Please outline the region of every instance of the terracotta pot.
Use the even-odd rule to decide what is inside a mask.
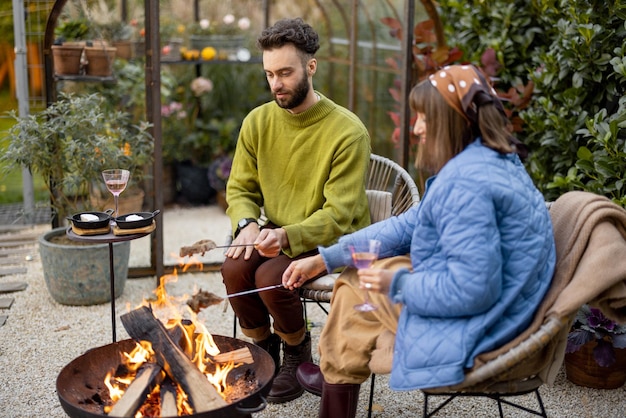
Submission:
[[[594,340],[582,346],[577,352],[565,354],[565,369],[568,380],[580,386],[601,389],[614,389],[623,386],[626,382],[626,349],[614,349],[616,357],[616,363],[608,367],[603,367],[599,366],[593,357],[593,349],[597,344]]]
[[[73,45],[68,44],[64,45],[54,45],[51,47],[52,51],[54,72],[58,75],[77,75],[80,73],[81,63],[81,57],[83,52],[84,46],[79,44]]]
[[[105,46],[95,46],[91,47],[85,47],[85,55],[87,63],[86,68],[86,75],[105,77],[112,75],[113,67],[113,63],[115,59],[117,48]]]
[[[132,48],[131,41],[117,41],[112,44],[116,49],[117,47],[116,56],[117,57],[127,60],[130,60],[132,57]]]

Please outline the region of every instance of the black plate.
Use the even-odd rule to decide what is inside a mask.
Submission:
[[[153,212],[137,212],[126,214],[120,216],[115,218],[115,222],[120,229],[133,229],[145,227],[151,225],[153,220],[160,212],[160,210],[156,210]],[[144,218],[140,220],[129,221],[125,220],[132,215],[136,215]]]
[[[105,212],[84,212],[78,213],[66,218],[75,226],[82,229],[96,229],[103,228],[109,225],[111,217],[112,210]],[[81,215],[88,214],[97,216],[99,220],[93,221],[85,221],[81,220]]]

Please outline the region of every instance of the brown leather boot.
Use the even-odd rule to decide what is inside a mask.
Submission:
[[[301,364],[298,368],[296,373],[296,377],[298,381],[305,390],[310,393],[317,396],[321,396],[324,379],[319,366],[312,363],[307,362]]]
[[[280,365],[280,352],[281,340],[278,335],[272,333],[269,338],[264,340],[255,342],[255,344],[270,354],[275,364],[275,370],[274,375],[277,375]]]
[[[301,396],[304,390],[296,378],[296,371],[299,365],[303,363],[312,361],[311,350],[311,339],[309,333],[307,333],[303,342],[296,346],[290,346],[283,343],[283,361],[279,371],[274,379],[269,393],[267,397],[268,402],[273,403],[284,403],[295,399]]]
[[[319,414],[319,418],[355,418],[358,403],[360,384],[329,384],[324,381],[322,392],[320,408]]]

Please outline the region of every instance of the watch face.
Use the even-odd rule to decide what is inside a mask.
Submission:
[[[239,228],[241,229],[245,227],[249,224],[255,222],[255,220],[250,218],[247,218],[240,220],[238,224]]]

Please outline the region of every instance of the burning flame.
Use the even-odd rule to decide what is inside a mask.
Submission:
[[[197,315],[184,303],[188,298],[187,294],[178,298],[167,294],[165,284],[178,281],[176,269],[173,274],[164,276],[160,279],[158,287],[154,291],[156,299],[142,302],[144,306],[151,306],[154,314],[164,325],[166,329],[180,328],[181,334],[179,345],[183,351],[206,377],[224,399],[228,396],[226,379],[230,371],[239,366],[231,360],[224,363],[214,362],[213,357],[221,353],[213,338],[204,325],[198,320]],[[139,368],[146,362],[155,362],[155,354],[150,343],[146,341],[140,341],[130,353],[123,353],[122,366],[126,373],[116,377],[115,370],[108,372],[104,381],[113,404],[122,397],[136,375]],[[143,405],[134,417],[160,416],[160,386],[156,385]],[[193,411],[183,390],[176,384],[176,401],[179,416],[192,414]],[[113,405],[105,407],[104,412],[109,413]]]

